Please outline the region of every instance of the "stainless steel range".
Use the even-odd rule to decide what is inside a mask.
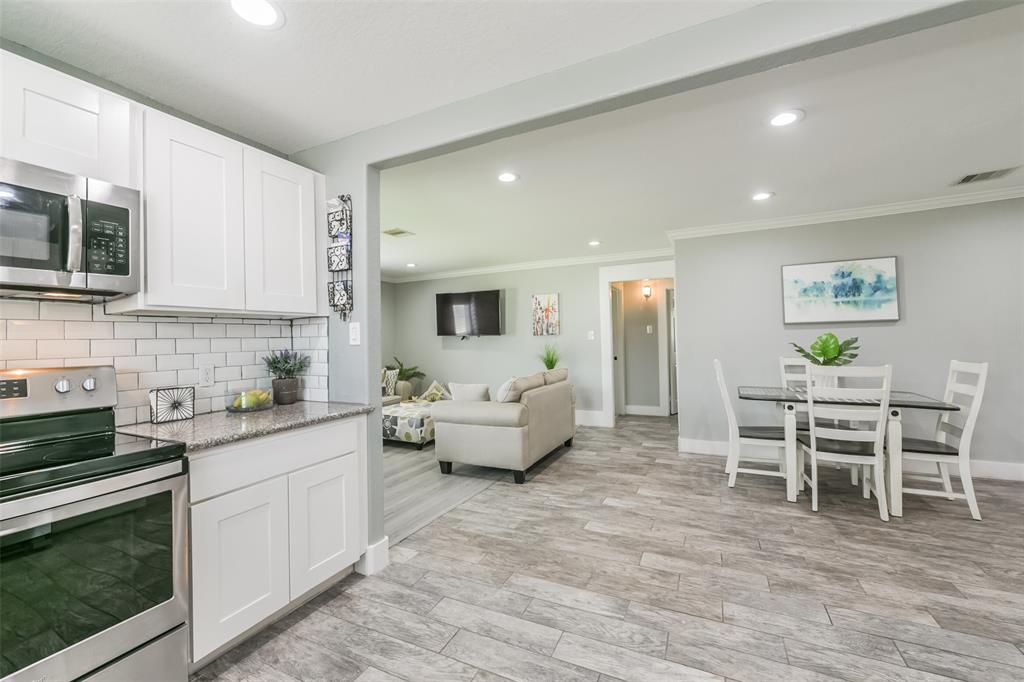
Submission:
[[[187,678],[187,478],[183,444],[116,433],[114,426],[115,378],[112,366],[44,369],[0,370],[0,678],[4,682],[86,680],[92,682],[162,680],[184,682]]]

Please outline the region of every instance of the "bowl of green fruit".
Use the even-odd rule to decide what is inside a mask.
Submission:
[[[270,409],[274,406],[272,392],[266,389],[254,389],[240,392],[234,399],[227,403],[225,407],[226,411],[234,413],[243,413],[252,412]]]

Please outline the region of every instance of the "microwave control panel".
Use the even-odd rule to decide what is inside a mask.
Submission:
[[[129,244],[129,223],[130,215],[128,209],[89,201],[87,205],[87,219],[86,242],[88,269],[89,273],[126,276],[130,274]]]

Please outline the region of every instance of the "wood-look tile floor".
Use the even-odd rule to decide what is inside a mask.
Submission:
[[[198,673],[198,681],[491,681],[736,680],[962,680],[985,682],[1024,680],[1024,485],[977,481],[983,522],[971,521],[966,504],[935,498],[907,498],[904,518],[881,523],[874,501],[863,500],[842,470],[823,477],[819,514],[810,512],[808,499],[789,505],[781,480],[741,475],[735,489],[726,488],[722,458],[679,456],[673,422],[656,418],[625,418],[615,430],[581,428],[572,449],[563,449],[533,468],[524,486],[503,478],[392,548],[392,564],[378,576],[352,576]]]

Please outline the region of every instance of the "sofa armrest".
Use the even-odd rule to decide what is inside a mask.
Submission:
[[[439,401],[432,406],[431,413],[435,423],[450,423],[486,426],[521,427],[526,426],[528,422],[528,412],[524,405],[517,403],[501,403],[486,401]]]

